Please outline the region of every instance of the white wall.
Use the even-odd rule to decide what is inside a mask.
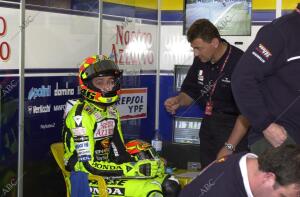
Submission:
[[[94,54],[98,54],[98,22],[99,18],[96,16],[85,16],[39,11],[26,10],[26,18],[25,22],[26,40],[25,48],[26,54],[26,61],[25,68],[78,68],[83,59]],[[102,53],[107,55],[116,60],[120,67],[127,70],[131,70],[135,69],[142,70],[155,70],[157,63],[157,26],[152,20],[142,24],[141,19],[130,19],[122,17],[113,17],[109,20],[103,20],[102,41]],[[5,35],[0,37],[0,42],[8,42],[10,49],[10,58],[6,61],[0,61],[0,69],[18,69],[19,49],[19,39],[20,35],[19,24],[19,9],[6,8],[0,7],[0,16],[4,18],[6,25],[0,19],[0,31],[2,35],[4,26],[6,26]],[[2,53],[6,53],[5,48]]]
[[[98,53],[98,18],[94,17],[27,10],[26,13],[26,68],[76,68],[85,57]],[[141,23],[141,19],[133,19],[118,17],[123,19],[103,20],[102,50],[104,54],[111,55],[124,70],[156,70],[157,40],[157,27],[154,22]],[[160,69],[172,71],[175,64],[192,64],[193,54],[189,44],[183,34],[183,25],[165,25],[161,26],[160,59]],[[7,23],[7,31],[6,35],[1,37],[0,41],[4,41],[8,42],[11,48],[11,55],[9,61],[0,61],[0,69],[18,69],[19,41],[19,9],[4,8],[0,7],[1,16],[4,17]],[[260,26],[252,26],[252,36],[224,36],[232,45],[236,42],[242,42],[242,45],[235,45],[243,50],[245,50],[253,40]],[[0,33],[2,24],[0,22]]]
[[[161,70],[173,70],[175,64],[191,65],[193,60],[193,53],[189,43],[187,42],[186,38],[183,34],[182,25],[166,25],[161,27],[161,43],[160,45],[161,49],[160,53],[161,57],[160,66],[161,64]],[[261,26],[252,26],[252,31],[251,36],[224,36],[222,37],[230,43],[245,51],[254,39],[257,33]],[[238,45],[234,44],[236,42],[242,42],[242,45]]]

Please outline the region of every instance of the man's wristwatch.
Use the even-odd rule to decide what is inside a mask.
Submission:
[[[235,150],[235,149],[234,145],[226,142],[225,143],[224,145],[227,150],[234,152]]]

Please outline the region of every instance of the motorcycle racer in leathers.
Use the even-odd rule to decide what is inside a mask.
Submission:
[[[113,61],[103,55],[97,55],[86,58],[82,63],[79,70],[79,82],[81,93],[83,99],[78,99],[66,116],[63,129],[64,155],[65,168],[69,171],[78,171],[103,176],[106,180],[109,196],[132,196],[137,197],[154,196],[158,196],[172,197],[177,195],[179,189],[178,182],[164,173],[164,162],[158,158],[154,158],[138,160],[128,153],[125,146],[122,132],[119,112],[114,104],[118,101],[120,90],[120,80],[122,73]],[[97,183],[90,182],[90,190],[93,196],[97,196]]]

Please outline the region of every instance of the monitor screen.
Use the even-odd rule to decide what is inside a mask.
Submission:
[[[194,21],[201,18],[205,18],[210,20],[218,29],[221,35],[241,36],[244,35],[251,35],[251,16],[252,0],[185,0],[185,9],[184,17],[185,15],[184,24],[184,33],[185,35],[188,29]]]
[[[195,144],[200,144],[199,133],[200,128],[201,126],[202,118],[188,117],[175,117],[174,123],[173,138],[173,142],[176,143]]]

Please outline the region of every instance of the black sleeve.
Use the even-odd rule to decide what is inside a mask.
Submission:
[[[279,68],[278,66],[282,65],[283,59],[281,54],[284,52],[284,43],[282,35],[279,32],[271,23],[262,28],[258,33],[254,41],[249,47],[238,63],[232,75],[232,90],[238,106],[243,115],[249,119],[252,126],[256,131],[262,131],[269,126],[268,125],[274,121],[275,117],[272,116],[266,105],[262,92],[262,85],[265,79]]]

